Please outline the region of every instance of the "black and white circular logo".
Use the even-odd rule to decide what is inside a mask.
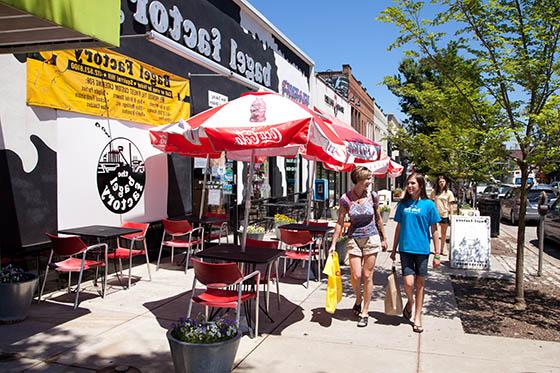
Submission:
[[[145,184],[145,170],[144,161],[136,145],[126,138],[115,138],[106,145],[102,152],[98,163],[97,174],[97,184],[100,197],[106,207],[113,212],[121,214],[129,211],[135,207],[139,201],[143,193]]]

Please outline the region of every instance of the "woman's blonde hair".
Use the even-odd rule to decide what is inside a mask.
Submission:
[[[361,166],[357,166],[351,173],[351,179],[354,184],[356,184],[361,181],[368,179],[371,177],[371,172],[368,168]]]

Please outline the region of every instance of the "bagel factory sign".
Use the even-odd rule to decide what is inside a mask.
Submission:
[[[193,0],[186,0],[182,1],[174,0],[129,0],[123,2],[121,17],[122,35],[143,34],[152,30],[172,40],[246,78],[271,89],[278,86],[277,68],[272,49],[263,47],[263,43],[244,31],[238,23],[215,7],[209,1]]]

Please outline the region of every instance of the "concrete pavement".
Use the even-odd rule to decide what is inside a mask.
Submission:
[[[403,318],[383,315],[384,287],[391,263],[387,253],[380,253],[377,260],[374,292],[368,328],[357,328],[351,309],[354,301],[348,277],[348,268],[343,268],[345,295],[335,314],[331,316],[324,311],[326,282],[313,282],[307,290],[298,275],[282,280],[280,286],[282,300],[280,310],[275,305],[275,294],[271,294],[271,313],[276,322],[272,323],[261,315],[261,336],[255,339],[243,336],[233,371],[268,372],[441,372],[453,371],[464,372],[560,372],[560,343],[465,334],[458,314],[449,275],[453,270],[446,268],[432,272],[427,282],[424,321],[425,332],[417,335]],[[51,294],[50,301],[33,304],[30,317],[22,323],[0,326],[0,371],[64,372],[113,371],[115,366],[133,366],[144,372],[169,372],[173,370],[165,333],[172,323],[185,314],[192,280],[192,269],[185,275],[182,269],[170,263],[168,257],[159,271],[152,265],[152,281],[147,281],[146,265],[133,267],[133,274],[143,277],[129,290],[123,290],[114,281],[105,299],[98,298],[90,282],[77,311],[72,309],[73,296],[62,291]],[[387,226],[391,243],[395,224],[391,220]],[[495,273],[507,273],[508,269],[496,264]]]

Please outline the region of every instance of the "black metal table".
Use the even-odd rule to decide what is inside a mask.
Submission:
[[[110,226],[98,225],[93,225],[87,226],[59,230],[58,232],[63,234],[76,235],[80,236],[97,238],[99,240],[106,240],[124,235],[135,233],[139,233],[143,230],[135,228],[127,228]]]
[[[58,232],[63,234],[74,235],[91,238],[97,238],[98,243],[104,240],[108,240],[117,238],[121,236],[136,233],[141,233],[142,229],[99,225],[92,225],[90,226],[86,226],[59,230]],[[115,270],[119,283],[122,285],[121,279],[116,268],[116,261],[115,264]],[[97,284],[97,269],[94,283]],[[106,263],[107,267],[108,263]]]
[[[325,226],[321,226],[313,225],[298,223],[290,223],[292,224],[287,224],[279,226],[278,228],[291,230],[304,231],[308,231],[314,234],[325,234],[335,229],[333,228],[335,227]]]

